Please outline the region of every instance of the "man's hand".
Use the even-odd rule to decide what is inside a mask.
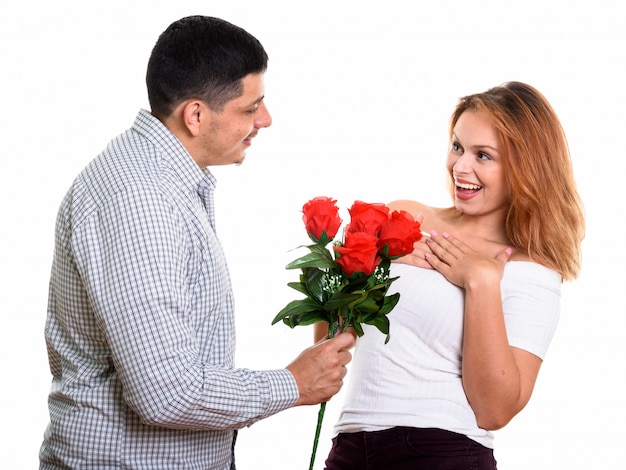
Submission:
[[[313,405],[327,401],[341,389],[347,370],[346,365],[352,360],[352,354],[348,351],[355,346],[355,336],[350,332],[338,334],[334,338],[323,340],[304,350],[287,368],[293,375],[299,388],[299,398],[294,406],[307,405]]]

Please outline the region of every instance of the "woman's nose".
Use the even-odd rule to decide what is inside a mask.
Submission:
[[[454,173],[466,173],[468,172],[469,164],[469,160],[468,156],[466,152],[462,153],[464,154],[459,155],[453,165],[453,169]]]

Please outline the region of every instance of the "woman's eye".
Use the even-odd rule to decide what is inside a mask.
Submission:
[[[483,152],[480,152],[478,155],[479,159],[484,160],[489,160],[491,159],[490,155],[487,154]]]

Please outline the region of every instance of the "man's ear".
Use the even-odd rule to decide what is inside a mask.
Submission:
[[[210,113],[206,105],[202,101],[196,100],[191,100],[186,103],[183,106],[182,112],[183,124],[191,135],[195,137],[199,135],[201,127],[205,120],[210,119]]]

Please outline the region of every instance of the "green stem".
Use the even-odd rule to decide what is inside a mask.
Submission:
[[[311,454],[309,470],[313,470],[321,429],[326,407],[326,402],[322,402],[319,409],[315,435],[314,440],[312,454]],[[339,322],[336,312],[332,319],[329,323],[329,328],[328,339],[333,338],[336,334],[339,328]]]
[[[320,409],[318,413],[318,417],[316,430],[313,447],[310,463],[309,470],[313,470],[320,433],[326,406],[326,402],[322,402],[320,405]]]

